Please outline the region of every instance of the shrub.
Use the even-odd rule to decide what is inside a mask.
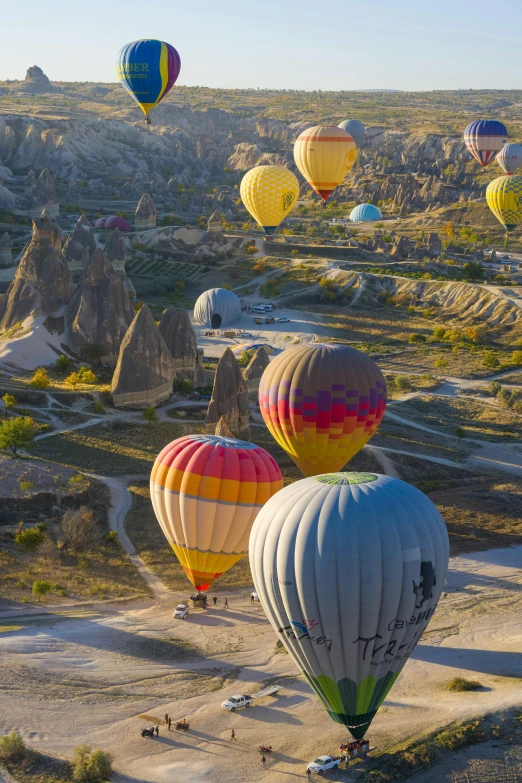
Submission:
[[[10,449],[13,455],[16,456],[18,451],[23,448],[28,448],[33,444],[35,435],[35,428],[33,419],[29,417],[18,417],[4,420],[0,424],[0,449]]]
[[[511,357],[511,362],[516,365],[522,365],[522,351],[518,350],[514,350]]]
[[[155,409],[152,405],[143,410],[143,414],[142,414],[146,421],[150,424],[157,422],[159,419]]]
[[[484,741],[485,737],[484,731],[479,721],[471,721],[455,726],[451,726],[436,737],[435,742],[450,751],[454,752],[464,747]]]
[[[16,405],[16,398],[12,395],[8,393],[7,393],[2,396],[2,400],[4,403],[6,416],[8,412],[8,411]]]
[[[100,531],[93,513],[87,506],[82,506],[78,509],[70,509],[66,511],[61,521],[61,526],[62,534],[65,544],[72,553],[80,555],[89,552],[97,546],[100,538]]]
[[[483,362],[483,366],[487,368],[496,368],[500,366],[500,363],[497,357],[493,351],[487,351],[484,355]]]
[[[18,532],[15,537],[15,543],[27,551],[34,551],[37,547],[41,545],[44,539],[42,532],[33,527],[24,531]]]
[[[488,390],[491,395],[493,396],[497,396],[499,392],[500,392],[502,388],[500,383],[496,381],[492,381],[488,386]]]
[[[69,369],[71,362],[69,358],[62,353],[59,358],[55,361],[55,368],[62,372],[66,372]]]
[[[28,480],[21,480],[23,481],[19,481],[19,489],[22,491],[27,491],[34,487],[34,483]]]
[[[188,394],[191,390],[191,384],[189,379],[185,377],[185,379],[177,381],[174,385],[174,390],[178,392]]]
[[[110,531],[105,537],[106,544],[107,543],[111,544],[115,544],[117,543],[119,539],[118,532],[116,531]]]
[[[455,435],[458,439],[459,444],[460,440],[467,437],[467,434],[465,430],[461,427],[457,427],[455,430]]]
[[[475,691],[481,689],[482,685],[478,681],[470,680],[460,677],[455,677],[447,684],[447,689],[451,691],[460,692]]]
[[[246,350],[242,352],[238,362],[240,365],[244,366],[248,365],[251,360],[253,356],[253,351],[247,350]]]
[[[70,478],[69,481],[70,484],[80,483],[84,481],[85,477],[82,473],[77,473]]]
[[[14,731],[6,735],[0,737],[0,761],[17,761],[23,759],[25,756],[27,751],[24,740],[18,732]]]
[[[78,372],[72,372],[65,380],[65,384],[75,389],[78,384],[82,382],[80,376]]]
[[[94,750],[88,745],[81,745],[75,748],[72,766],[72,776],[75,783],[101,783],[110,779],[112,772],[112,756],[100,750]]]
[[[291,256],[296,257],[299,255],[299,251],[296,249],[292,249],[290,253]]]
[[[32,591],[33,595],[37,596],[40,601],[41,597],[51,591],[52,587],[51,583],[46,580],[34,580],[32,586]]]
[[[434,362],[434,367],[438,369],[442,369],[448,366],[448,361],[444,359],[440,358]]]
[[[97,378],[93,371],[85,366],[81,366],[78,371],[78,374],[82,383],[87,384],[92,384],[97,382]]]
[[[42,367],[36,370],[30,383],[31,387],[39,389],[47,389],[50,385],[50,381],[48,377],[48,374],[46,369]]]
[[[446,333],[446,329],[443,327],[438,327],[433,330],[433,337],[437,340],[443,340],[444,338]]]
[[[96,401],[93,406],[94,410],[95,413],[100,414],[105,414],[105,412],[106,412],[104,407],[100,402]]]
[[[408,341],[409,343],[414,344],[421,344],[426,342],[426,337],[423,335],[419,333],[414,333],[409,336]]]

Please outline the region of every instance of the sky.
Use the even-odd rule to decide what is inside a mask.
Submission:
[[[384,0],[194,0],[89,0],[88,4],[74,0],[6,0],[2,5],[2,45],[0,51],[0,79],[23,79],[29,65],[39,65],[52,81],[116,81],[114,63],[121,45],[138,38],[159,38],[173,44],[180,53],[182,66],[178,84],[228,88],[258,88],[328,90],[400,89],[405,90],[460,89],[522,89],[522,0]]]

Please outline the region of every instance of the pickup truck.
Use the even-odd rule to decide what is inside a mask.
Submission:
[[[341,760],[340,756],[321,756],[308,764],[308,770],[314,773],[321,775],[325,772],[332,769],[336,770],[340,767]]]
[[[239,709],[246,708],[251,706],[253,702],[253,698],[248,695],[234,695],[225,700],[222,704],[222,708],[233,712]]]

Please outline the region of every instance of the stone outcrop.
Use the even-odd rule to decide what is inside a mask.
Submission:
[[[25,195],[30,195],[35,187],[36,181],[36,176],[35,171],[31,169],[28,173],[25,182],[24,189]]]
[[[430,232],[427,242],[428,255],[432,258],[436,258],[441,254],[443,249],[442,242],[439,236],[435,232]]]
[[[136,293],[133,284],[127,276],[125,266],[127,250],[124,238],[119,229],[119,227],[109,232],[109,236],[105,245],[105,252],[112,265],[114,270],[122,279],[128,293],[131,298],[136,298]]]
[[[234,438],[234,436],[230,429],[226,420],[224,416],[222,416],[219,421],[215,428],[215,435],[220,437],[229,438]]]
[[[141,198],[136,209],[134,223],[136,230],[142,230],[156,228],[157,216],[156,208],[153,200],[149,193],[144,193]]]
[[[85,214],[81,214],[73,230],[67,239],[64,245],[64,255],[71,271],[84,270],[86,265],[96,248],[95,238],[93,229]]]
[[[28,68],[24,82],[18,89],[30,93],[36,94],[61,92],[62,91],[60,87],[53,85],[40,67],[35,65]]]
[[[135,315],[133,308],[121,277],[115,272],[106,256],[101,250],[97,249],[88,264],[82,279],[66,309],[65,316],[66,342],[79,354],[88,346],[97,345],[103,350],[102,361],[110,363],[116,362],[122,341]]]
[[[408,238],[404,236],[396,237],[390,252],[391,256],[399,258],[407,258],[412,251],[412,244]]]
[[[205,421],[206,430],[207,434],[215,434],[216,427],[223,416],[234,436],[245,439],[250,440],[248,390],[247,383],[243,377],[238,363],[230,348],[227,348],[220,360],[217,367],[212,395]]]
[[[62,252],[62,237],[60,229],[44,209],[41,218],[33,220],[33,236],[19,263],[15,276],[6,293],[0,296],[0,331],[6,331],[24,320],[30,315],[55,315],[72,298],[74,288],[72,278]]]
[[[260,347],[256,352],[245,369],[243,373],[244,378],[248,386],[248,396],[251,401],[256,401],[261,377],[269,362],[269,358],[264,348]]]
[[[155,406],[168,399],[172,391],[175,370],[174,361],[148,307],[144,305],[135,316],[121,344],[118,360],[112,381],[113,403],[119,407],[142,408]]]
[[[7,230],[0,239],[0,267],[9,267],[13,265],[12,248],[13,246],[8,233]]]
[[[189,380],[192,387],[196,388],[202,386],[204,382],[201,364],[201,354],[197,349],[196,336],[187,311],[169,307],[163,314],[159,326],[159,330],[164,339],[174,361],[175,373],[175,381]]]
[[[44,168],[41,172],[33,187],[27,194],[27,206],[32,218],[41,213],[42,209],[46,209],[51,218],[55,218],[59,216],[59,202],[53,177],[48,169]]]

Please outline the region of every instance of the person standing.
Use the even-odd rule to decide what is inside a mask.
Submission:
[[[251,593],[251,605],[253,605],[255,600],[254,597],[254,593]]]
[[[231,731],[231,741],[237,741],[236,738],[235,734],[235,730],[233,728]]]
[[[226,597],[224,601],[224,608],[227,609],[229,608],[228,602],[228,598]]]
[[[266,762],[266,758],[264,754],[263,754],[261,758],[261,760],[263,768],[265,768]]]
[[[169,722],[169,718],[168,713],[165,713],[165,724],[168,724]]]
[[[171,726],[172,720],[169,716],[168,721],[168,730],[171,731]]]
[[[308,767],[306,773],[308,781],[312,780],[311,779],[311,771]]]
[[[159,736],[159,727],[157,723],[155,728],[156,736]]]
[[[213,598],[213,603],[215,607],[217,603],[217,598],[215,595]]]

